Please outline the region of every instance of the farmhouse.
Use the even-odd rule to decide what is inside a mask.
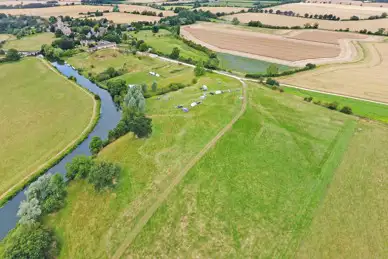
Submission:
[[[96,46],[88,49],[88,52],[93,52],[97,50],[105,49],[110,48],[116,48],[117,44],[115,42],[111,42],[102,40],[103,41],[99,41]]]

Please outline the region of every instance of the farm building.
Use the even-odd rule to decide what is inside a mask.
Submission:
[[[101,40],[103,41],[99,41],[95,47],[89,48],[89,50],[87,51],[92,52],[98,50],[110,48],[116,48],[117,44],[114,42],[105,41]]]

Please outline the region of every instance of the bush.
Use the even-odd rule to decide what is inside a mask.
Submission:
[[[196,66],[194,70],[195,77],[196,76],[198,77],[204,75],[206,71],[205,69],[202,61],[199,61],[196,65]]]
[[[172,59],[178,59],[180,54],[180,52],[179,48],[175,47],[174,47],[169,57]]]
[[[349,106],[345,106],[339,111],[346,114],[353,114],[352,110]]]
[[[310,96],[308,97],[304,97],[304,101],[309,102],[310,102],[314,99]]]
[[[279,82],[271,78],[269,78],[266,80],[266,84],[272,86],[279,86],[280,85]]]
[[[4,253],[4,259],[23,258],[37,259],[48,258],[54,258],[56,252],[53,248],[54,237],[52,233],[44,228],[38,223],[26,225],[19,225],[9,236],[5,244]]]
[[[336,102],[330,102],[332,103],[327,103],[325,106],[329,109],[333,110],[337,110],[338,106],[338,103]]]
[[[112,188],[114,187],[121,170],[120,167],[112,163],[107,162],[103,161],[101,161],[96,163],[92,166],[88,179],[89,183],[93,184],[96,190],[100,191],[106,188]]]
[[[65,167],[66,167],[66,178],[70,180],[82,178],[86,178],[88,175],[92,166],[94,165],[93,160],[89,157],[84,155],[81,155],[74,157],[71,162],[67,163]]]
[[[96,155],[103,147],[103,144],[101,138],[97,136],[94,136],[91,141],[89,145],[89,149],[92,155]]]
[[[197,78],[193,78],[192,80],[192,84],[197,84],[198,80]]]

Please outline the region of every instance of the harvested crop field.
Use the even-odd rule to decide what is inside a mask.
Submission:
[[[0,5],[8,5],[6,6],[15,5],[24,5],[36,3],[46,3],[48,0],[47,1],[31,0],[16,1],[8,0],[0,0]],[[58,3],[59,5],[74,4],[79,4],[82,2],[79,0],[59,0]]]
[[[103,18],[105,18],[109,20],[119,24],[128,23],[139,21],[146,21],[151,22],[158,21],[162,18],[161,17],[155,16],[149,16],[133,14],[123,13],[115,13],[111,12],[113,13],[108,13],[104,14]],[[94,19],[101,19],[101,17],[91,17]]]
[[[106,18],[112,15],[113,6],[106,6],[84,5],[77,5],[73,6],[63,6],[57,7],[39,8],[17,9],[5,9],[0,12],[13,15],[19,15],[23,14],[28,15],[32,15],[46,17],[54,16],[67,15],[73,17],[80,17],[85,15],[79,13],[83,13],[108,10],[112,13],[104,13],[104,16],[97,18]],[[157,13],[157,14],[161,12],[166,16],[174,14],[170,11],[162,11],[150,7],[131,5],[125,5],[123,4],[119,5],[120,13],[113,13],[119,16],[124,15],[124,11],[130,12],[137,11],[141,12],[145,10],[148,11],[153,11]],[[142,15],[144,18],[139,20],[145,21],[149,20],[154,21],[156,18],[161,19],[158,17],[151,16],[152,18]]]
[[[362,35],[353,33],[339,32],[333,32],[314,30],[305,30],[301,31],[295,31],[289,35],[289,38],[302,40],[309,41],[326,43],[331,44],[340,45],[340,40],[347,39],[357,39],[359,40],[369,38],[365,35]]]
[[[356,63],[332,65],[319,68],[313,71],[298,73],[299,74],[279,79],[283,83],[306,88],[351,96],[388,103],[388,90],[387,86],[388,78],[388,43],[364,43],[363,46],[365,55],[364,59]]]
[[[239,12],[243,10],[246,11],[248,10],[248,8],[234,7],[201,7],[196,9],[199,9],[197,10],[209,11],[215,14],[218,13],[224,13],[228,14],[234,12]]]
[[[333,35],[335,32],[319,32],[311,31],[310,35],[308,31],[292,31],[285,35],[273,35],[243,30],[235,29],[211,23],[204,23],[182,27],[181,34],[186,38],[194,41],[215,51],[248,57],[290,66],[303,66],[308,63],[313,63],[320,64],[325,63],[351,61],[356,56],[357,52],[348,40],[338,43],[338,40],[348,36],[348,34],[343,34]],[[300,38],[306,37],[306,41],[298,38],[298,33]],[[355,38],[361,38],[358,34]],[[308,40],[310,38],[314,41]],[[314,36],[316,39],[311,38]]]
[[[243,23],[247,23],[250,21],[259,21],[266,25],[281,26],[286,26],[290,27],[295,26],[299,26],[303,27],[307,23],[313,24],[318,23],[320,29],[334,30],[345,29],[349,28],[350,31],[358,31],[366,29],[370,31],[375,32],[380,28],[384,28],[388,31],[388,19],[367,20],[357,21],[334,21],[324,20],[310,19],[298,17],[293,17],[282,15],[259,13],[239,13],[241,14],[228,15],[223,18],[227,20],[231,20],[236,17]]]
[[[292,11],[296,14],[300,14],[302,17],[306,13],[314,15],[316,14],[320,15],[331,14],[338,17],[342,19],[350,19],[351,16],[357,16],[362,19],[377,15],[380,16],[384,12],[388,12],[388,7],[363,6],[355,5],[329,4],[309,3],[294,3],[290,4],[281,5],[276,7],[268,8],[266,9],[273,9],[275,13],[276,10],[285,11]]]

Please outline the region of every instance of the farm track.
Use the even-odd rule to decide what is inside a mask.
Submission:
[[[158,196],[156,200],[140,219],[132,231],[128,234],[126,239],[118,249],[112,258],[120,258],[124,254],[126,250],[137,236],[141,232],[143,228],[158,209],[167,198],[174,189],[181,181],[190,170],[198,161],[204,157],[209,150],[215,146],[217,142],[221,139],[224,134],[229,131],[232,127],[240,118],[245,112],[247,107],[247,98],[246,83],[242,80],[238,78],[233,77],[241,82],[243,90],[243,94],[242,105],[240,111],[211,141],[207,143],[205,147],[194,157],[172,181],[170,185],[164,190],[162,194]]]
[[[0,201],[5,198],[10,194],[16,190],[14,189],[20,188],[19,186],[23,185],[23,183],[27,182],[30,178],[39,173],[40,169],[41,170],[54,161],[60,158],[68,149],[73,147],[83,136],[85,134],[89,131],[93,129],[96,118],[99,114],[97,110],[97,102],[92,94],[72,81],[71,82],[73,85],[84,92],[93,99],[93,108],[92,115],[88,124],[84,130],[70,143],[59,152],[56,154],[49,160],[27,175],[20,181],[5,192],[0,195]],[[61,74],[48,64],[45,60],[39,59],[40,61],[52,71],[63,78],[65,80],[69,80]]]

